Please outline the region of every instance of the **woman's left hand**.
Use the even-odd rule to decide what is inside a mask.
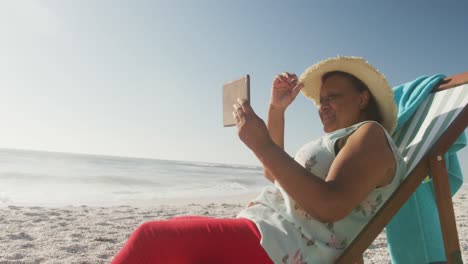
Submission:
[[[234,110],[233,114],[236,121],[236,125],[238,129],[238,134],[240,139],[255,153],[266,147],[270,144],[274,144],[269,134],[266,126],[263,120],[256,115],[252,108],[247,100],[243,99],[238,99],[238,103],[234,104]]]

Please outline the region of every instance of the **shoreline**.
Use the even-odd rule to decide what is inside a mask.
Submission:
[[[125,203],[116,203],[118,202],[103,204],[104,203],[88,204],[60,204],[58,203],[54,204],[34,203],[36,204],[26,203],[21,203],[9,204],[5,202],[0,203],[0,209],[7,208],[11,206],[16,207],[29,208],[33,207],[44,208],[56,208],[79,207],[97,208],[118,207],[125,207],[144,208],[160,206],[181,206],[195,204],[205,205],[220,201],[219,203],[234,204],[241,204],[246,205],[260,194],[260,190],[255,192],[248,192],[243,194],[216,196],[197,197],[183,198],[165,198],[143,199],[136,199],[130,200]]]

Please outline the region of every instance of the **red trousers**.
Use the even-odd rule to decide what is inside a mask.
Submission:
[[[189,216],[191,217],[179,217],[168,220],[147,222],[139,226],[133,233],[124,246],[112,260],[111,264],[143,264],[147,263],[166,264],[219,264],[240,263],[247,264],[251,263],[260,264],[266,263],[271,264],[273,263],[260,244],[261,236],[257,228],[253,222],[247,219],[227,219]]]

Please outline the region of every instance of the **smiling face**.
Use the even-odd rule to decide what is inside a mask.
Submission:
[[[370,95],[367,90],[359,91],[358,89],[348,76],[345,76],[341,74],[332,74],[323,81],[320,91],[320,100],[319,115],[324,127],[324,131],[328,133],[339,129],[344,128],[369,119],[366,113],[366,110]]]

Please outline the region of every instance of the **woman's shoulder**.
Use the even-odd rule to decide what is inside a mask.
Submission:
[[[377,122],[372,121],[360,123],[358,127],[356,127],[355,131],[349,137],[354,139],[366,144],[375,144],[380,145],[383,143],[387,143],[391,146],[392,150],[394,145],[393,141],[391,137],[382,125]]]
[[[356,146],[361,146],[369,144],[374,144],[384,142],[386,141],[386,136],[385,132],[383,128],[379,123],[372,121],[364,121],[340,130],[330,136],[330,147],[332,147],[336,154],[347,144],[350,137],[354,141],[358,141],[361,143]]]
[[[354,125],[356,126],[352,134],[355,137],[362,137],[365,141],[370,143],[375,140],[383,142],[388,142],[392,147],[393,149],[394,144],[393,140],[391,136],[381,124],[375,121],[365,121]]]
[[[362,133],[367,133],[370,135],[381,135],[381,136],[386,134],[386,130],[384,128],[380,123],[373,121],[364,121],[366,122],[359,123],[357,129],[356,127],[356,132],[359,131]]]
[[[354,125],[351,127],[355,127],[356,130],[362,129],[367,130],[375,130],[375,132],[380,130],[386,134],[387,134],[387,132],[383,125],[376,121],[371,120],[367,120],[362,122],[361,122]]]

